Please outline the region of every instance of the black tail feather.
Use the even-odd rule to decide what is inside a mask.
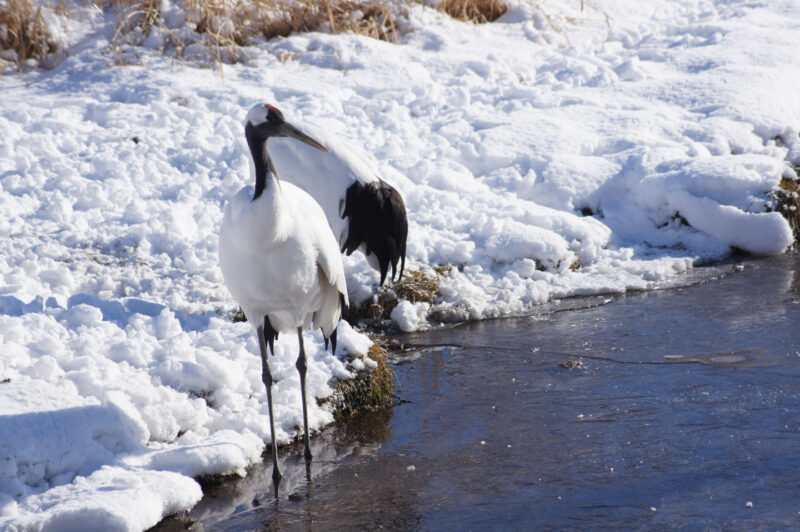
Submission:
[[[327,351],[330,340],[331,347],[331,353],[335,355],[337,343],[337,329],[334,329],[330,335],[331,336],[325,337],[323,333],[324,346]]]
[[[264,336],[267,341],[269,348],[269,353],[274,356],[274,343],[278,338],[278,331],[273,328],[270,322],[268,315],[264,315]]]
[[[330,340],[331,348],[331,353],[335,355],[337,343],[337,337],[338,325],[327,338],[323,332],[324,346],[327,351]],[[345,301],[345,295],[340,292],[339,297],[340,312],[344,313],[348,306]]]
[[[405,250],[405,242],[403,242],[403,244],[401,252],[401,263],[399,275],[397,279],[397,282],[401,280],[403,275],[406,257],[405,256],[406,251]],[[394,275],[391,280],[394,281]]]
[[[335,355],[337,343],[337,329],[333,329],[335,330],[331,333],[330,339],[331,345],[331,353]]]
[[[342,217],[349,217],[348,234],[341,250],[349,255],[364,243],[366,247],[366,255],[374,254],[379,264],[380,284],[384,283],[390,264],[392,268],[391,280],[395,278],[398,262],[401,263],[399,281],[402,276],[405,260],[406,243],[408,228],[406,212],[403,200],[397,190],[381,180],[366,184],[356,183],[347,189],[345,206]]]

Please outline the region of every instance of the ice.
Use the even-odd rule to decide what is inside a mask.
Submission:
[[[315,127],[363,152],[365,160],[403,194],[409,216],[408,272],[443,265],[438,298],[431,305],[401,300],[390,316],[396,329],[412,331],[446,321],[472,320],[533,311],[538,304],[563,297],[647,289],[687,272],[698,262],[723,259],[734,249],[760,254],[782,253],[792,242],[791,231],[769,196],[783,177],[795,177],[800,158],[800,67],[795,60],[800,13],[792,0],[757,3],[696,0],[637,2],[627,0],[553,5],[516,1],[498,22],[482,25],[458,22],[430,9],[410,5],[399,45],[350,34],[311,33],[251,43],[247,64],[223,64],[221,72],[160,54],[166,32],[157,30],[124,53],[138,64],[115,67],[108,50],[115,23],[96,9],[70,1],[66,10],[43,9],[67,53],[53,70],[6,68],[1,80],[0,130],[0,443],[0,529],[65,529],[91,522],[101,530],[142,530],[156,524],[163,516],[192,506],[201,497],[196,475],[241,473],[260,457],[269,436],[258,346],[251,326],[228,319],[236,307],[221,280],[216,238],[225,204],[249,179],[249,153],[242,130],[244,115],[255,102],[272,102],[290,119]],[[332,378],[346,378],[374,363],[365,355],[371,340],[344,322],[339,327],[339,356],[325,353],[319,333],[307,332],[309,397],[330,396]],[[295,335],[280,335],[273,362],[278,440],[290,441],[301,423]],[[378,277],[359,253],[344,258],[350,300],[357,305],[374,295]],[[185,15],[178,4],[162,3],[166,26],[184,36]],[[310,400],[309,422],[315,430],[332,421],[332,412]],[[185,50],[186,57],[204,49],[196,43]]]

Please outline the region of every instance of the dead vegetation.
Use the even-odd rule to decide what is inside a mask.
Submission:
[[[187,27],[169,27],[164,21],[164,17],[138,16],[134,19],[142,23],[131,28],[129,16],[118,18],[119,24],[112,46],[117,56],[122,56],[119,50],[131,45],[137,45],[153,31],[154,26],[165,36],[163,48],[173,50],[177,58],[194,60],[206,56],[218,64],[224,62],[252,62],[244,47],[261,37],[266,40],[299,32],[324,31],[335,33],[351,32],[391,42],[398,42],[394,14],[388,3],[377,1],[327,0],[323,2],[311,2],[290,4],[276,0],[185,0],[183,5],[185,20],[180,23]],[[133,7],[132,13],[151,13],[151,0],[132,0],[141,4],[139,8]],[[111,0],[115,2],[127,2],[131,0]]]
[[[42,66],[47,66],[51,55],[57,52],[57,47],[54,42],[45,20],[41,6],[34,7],[32,0],[0,0],[0,56],[16,64],[18,70],[22,71],[28,60],[32,59]],[[0,74],[4,67],[0,64]]]
[[[362,371],[355,378],[337,382],[333,394],[323,401],[333,406],[335,415],[339,419],[356,413],[384,408],[391,406],[393,399],[393,373],[387,360],[388,352],[382,339],[376,336],[371,336],[373,344],[369,349],[367,356],[378,365],[367,371]]]
[[[275,0],[256,0],[231,2],[222,0],[186,0],[187,21],[195,24],[197,33],[210,35],[212,41],[222,44],[246,45],[250,39],[261,36],[267,39],[286,36],[297,32],[326,31],[332,33],[351,32],[396,43],[396,31],[393,11],[388,3],[382,1],[328,0],[317,2],[308,2],[291,5]]]
[[[772,193],[775,200],[775,210],[781,213],[788,221],[793,231],[795,243],[800,239],[800,182],[797,180],[783,177],[777,189]],[[800,173],[800,165],[794,168],[799,175]]]
[[[322,31],[335,34],[352,33],[397,44],[399,38],[398,19],[404,17],[410,3],[427,5],[460,20],[484,23],[494,21],[508,9],[501,0],[446,0],[436,3],[420,0],[407,0],[392,2],[384,0],[325,0],[321,1],[253,0],[184,0],[185,23],[194,31],[181,33],[180,28],[167,26],[158,10],[159,3],[154,0],[110,0],[110,7],[117,13],[118,27],[111,45],[118,64],[124,64],[122,49],[127,46],[141,44],[157,26],[165,35],[165,48],[172,48],[179,59],[193,59],[199,50],[189,53],[192,44],[201,43],[217,63],[249,60],[244,47],[255,39],[262,37],[267,40],[300,32]]]
[[[229,62],[252,62],[244,48],[258,38],[268,39],[287,36],[292,33],[318,31],[333,33],[353,33],[397,44],[402,33],[398,21],[407,16],[410,4],[421,4],[440,11],[460,20],[484,23],[494,21],[507,11],[503,0],[395,0],[184,0],[170,7],[157,0],[93,0],[92,4],[116,19],[117,23],[110,50],[115,66],[140,62],[138,46],[155,47],[180,59],[196,60],[210,64]],[[64,54],[52,37],[43,10],[50,9],[55,13],[67,16],[64,1],[56,7],[42,0],[34,4],[34,0],[0,0],[0,57],[15,63],[20,71],[31,58],[42,67],[54,66],[52,59]]]
[[[486,23],[494,21],[507,12],[507,6],[503,1],[497,0],[443,0],[432,7],[439,10],[456,19],[464,21],[471,21],[475,23]],[[429,4],[421,0],[415,0],[419,3]]]
[[[404,299],[412,303],[425,302],[432,305],[438,296],[442,278],[448,275],[452,267],[447,265],[433,267],[429,272],[410,270],[405,271],[402,279],[392,286],[382,286],[372,298],[366,300],[359,306],[352,305],[346,311],[342,317],[351,323],[360,323],[369,327],[377,329],[384,328],[384,322],[389,319],[391,313],[400,300]]]
[[[396,16],[389,3],[380,2],[346,1],[334,2],[328,0],[324,1],[327,17],[327,30],[331,33],[344,33],[349,32],[393,43],[398,43]],[[302,31],[312,31],[320,28],[324,24],[320,24],[315,28]]]

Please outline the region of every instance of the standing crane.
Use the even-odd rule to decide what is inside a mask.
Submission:
[[[296,330],[299,343],[299,353],[296,364],[300,376],[305,444],[304,454],[307,461],[311,461],[305,382],[307,363],[303,340],[303,329],[321,328],[326,342],[330,339],[334,353],[336,346],[336,329],[343,308],[348,302],[344,271],[340,251],[322,209],[310,195],[290,183],[280,182],[267,148],[268,139],[275,137],[290,137],[321,151],[326,151],[325,147],[284,120],[282,113],[271,105],[259,104],[249,109],[245,124],[245,135],[252,157],[256,187],[244,187],[230,201],[226,207],[219,237],[219,259],[225,283],[257,333],[262,363],[262,379],[266,388],[272,441],[273,477],[276,492],[281,475],[278,463],[272,395],[273,376],[269,364],[267,350],[274,355],[274,342],[279,333]]]
[[[298,124],[298,127],[318,140],[328,149],[323,152],[287,139],[281,139],[271,144],[271,155],[274,163],[283,180],[293,183],[307,191],[322,207],[343,252],[349,255],[357,249],[364,253],[369,264],[380,273],[380,284],[384,283],[390,264],[392,269],[391,279],[402,278],[405,260],[408,225],[404,202],[397,190],[383,180],[372,162],[354,147],[325,131],[306,124]]]

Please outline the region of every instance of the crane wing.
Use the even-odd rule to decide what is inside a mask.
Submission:
[[[347,237],[341,249],[349,255],[364,243],[366,256],[374,254],[378,262],[381,278],[380,283],[383,285],[390,263],[392,267],[392,281],[396,277],[398,261],[400,262],[399,279],[402,275],[404,268],[408,227],[404,203],[399,193],[384,181],[379,181],[366,184],[356,183],[348,189],[342,218],[350,217]]]

